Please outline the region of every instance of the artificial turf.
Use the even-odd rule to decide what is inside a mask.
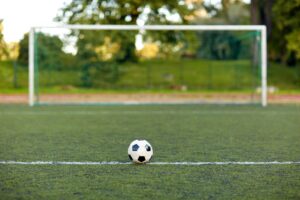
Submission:
[[[266,108],[258,106],[174,105],[130,106],[41,106],[32,108],[25,106],[0,105],[0,160],[29,161],[111,161],[128,162],[127,149],[130,142],[135,139],[142,138],[147,139],[152,145],[154,149],[153,162],[220,161],[300,161],[300,105],[272,105]],[[0,164],[0,199],[160,199],[300,199],[300,164],[284,165],[257,165],[253,166],[223,165],[186,166],[136,165],[71,166],[61,165],[6,165]]]

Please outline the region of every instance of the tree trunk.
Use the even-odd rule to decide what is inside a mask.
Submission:
[[[225,18],[226,23],[230,22],[229,21],[228,8],[228,6],[230,2],[229,0],[222,0],[221,2],[222,6],[222,10]]]
[[[251,0],[250,10],[251,16],[251,24],[256,25],[261,24],[260,17],[260,5],[259,0]],[[254,38],[251,46],[252,54],[251,62],[254,69],[255,68],[257,67],[259,63],[259,59],[258,52],[259,52],[257,47],[257,38]]]
[[[251,0],[250,10],[251,16],[251,24],[256,25],[260,24],[260,20],[258,19],[260,19],[259,12],[260,9],[259,6],[260,8],[259,4],[259,0]]]
[[[265,1],[264,11],[265,13],[265,20],[264,24],[267,26],[267,30],[268,36],[270,36],[272,31],[272,8],[275,1],[276,0],[269,0]]]

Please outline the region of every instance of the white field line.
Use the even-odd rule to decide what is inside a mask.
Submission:
[[[178,165],[191,166],[212,165],[300,165],[300,161],[261,161],[257,162],[247,161],[242,162],[238,161],[230,161],[226,162],[151,162],[147,164],[152,165]],[[0,165],[129,165],[133,163],[129,162],[124,162],[112,161],[106,162],[108,161],[96,162],[82,162],[60,161],[30,161],[26,162],[22,161],[0,161]]]
[[[127,110],[123,111],[115,111],[111,110],[113,111],[6,111],[0,112],[0,115],[57,115],[55,116],[62,115],[138,115],[142,114],[143,115],[147,114],[152,115],[165,115],[172,114],[176,115],[180,114],[197,115],[258,115],[300,115],[300,112],[294,111],[287,112],[267,111],[263,111],[259,112],[255,111],[204,111],[195,111],[191,110],[191,111],[169,110],[164,111],[162,110],[152,110],[130,111]]]

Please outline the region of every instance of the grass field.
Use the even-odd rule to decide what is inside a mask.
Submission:
[[[31,108],[26,106],[0,105],[0,161],[108,161],[128,162],[127,149],[130,142],[137,138],[145,138],[151,143],[154,149],[154,162],[247,161],[300,161],[300,106],[294,105],[284,106],[274,105],[264,108],[257,106],[206,106],[202,105],[126,106],[104,106],[100,107],[92,106],[42,106]],[[136,165],[132,164],[120,165],[14,165],[0,164],[0,199],[300,199],[300,164],[270,165],[203,165],[199,166],[153,165]]]

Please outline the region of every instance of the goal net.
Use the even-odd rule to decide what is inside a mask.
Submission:
[[[55,27],[35,27],[31,29],[29,41],[29,101],[30,105],[47,104],[114,104],[199,103],[216,103],[223,104],[254,103],[267,106],[266,47],[266,30],[264,26],[186,25],[150,25],[146,26],[124,25],[67,25]]]

